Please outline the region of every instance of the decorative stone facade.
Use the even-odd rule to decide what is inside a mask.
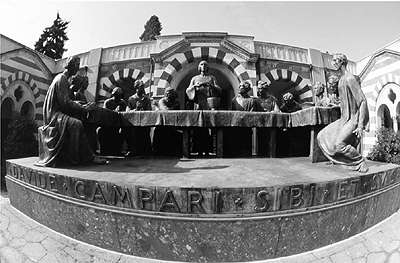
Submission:
[[[191,77],[197,73],[197,63],[202,60],[207,60],[220,85],[226,89],[227,103],[237,92],[238,84],[242,81],[250,81],[255,89],[258,80],[275,83],[280,83],[277,88],[294,92],[298,99],[303,102],[312,100],[313,95],[310,86],[317,81],[325,83],[329,75],[337,73],[331,65],[332,55],[317,50],[259,41],[255,41],[253,36],[241,36],[218,32],[185,32],[179,35],[158,36],[156,40],[104,48],[94,49],[78,55],[81,59],[81,67],[87,66],[89,70],[89,85],[86,95],[89,101],[95,101],[100,104],[109,97],[112,88],[118,85],[130,94],[134,92],[131,87],[135,80],[140,79],[145,83],[146,91],[152,98],[157,99],[163,95],[165,88],[170,87],[177,89],[179,96],[184,97],[184,91]],[[44,97],[53,77],[63,69],[66,59],[55,61],[5,36],[0,35],[1,43],[1,90],[1,102],[17,114],[27,114],[40,123],[42,118],[42,108]],[[360,76],[363,90],[367,97],[371,121],[370,130],[363,139],[363,154],[366,155],[374,143],[376,130],[381,126],[391,126],[396,132],[399,126],[397,117],[400,113],[400,40],[397,40],[357,63],[350,62],[348,66],[351,72]]]
[[[370,120],[370,131],[366,133],[363,139],[363,154],[367,155],[376,141],[376,131],[382,127],[392,128],[397,132],[400,127],[400,38],[387,46],[379,50],[373,54],[360,61],[357,66],[359,67],[362,90],[365,94],[367,98]]]

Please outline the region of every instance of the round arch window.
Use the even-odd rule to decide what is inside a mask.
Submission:
[[[386,128],[393,129],[393,121],[391,117],[390,111],[387,105],[383,104],[379,106],[378,113],[378,120],[377,118],[378,123],[377,124],[378,128],[382,127]]]
[[[12,99],[8,97],[9,98],[4,99],[4,100],[1,105],[1,118],[7,119],[11,119],[13,114],[14,108],[14,103]]]

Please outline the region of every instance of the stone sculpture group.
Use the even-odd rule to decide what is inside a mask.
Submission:
[[[39,128],[39,159],[36,165],[47,166],[57,166],[62,163],[77,165],[90,162],[104,164],[107,160],[96,155],[97,141],[99,141],[101,155],[120,155],[122,144],[126,142],[127,156],[158,154],[165,155],[180,155],[182,134],[173,127],[157,127],[154,131],[152,147],[149,127],[122,127],[124,111],[144,111],[159,110],[163,111],[180,110],[177,92],[172,88],[166,88],[164,97],[152,104],[150,99],[146,94],[142,80],[135,80],[133,88],[136,92],[125,102],[122,89],[116,86],[111,93],[112,97],[106,100],[102,109],[87,101],[83,93],[88,84],[87,77],[76,75],[79,69],[80,61],[78,57],[71,57],[67,62],[64,71],[55,77],[48,90],[43,107],[44,125]],[[368,129],[368,112],[366,100],[356,77],[347,71],[347,57],[341,53],[333,56],[333,64],[341,75],[340,79],[335,75],[329,76],[326,89],[324,84],[318,82],[313,85],[314,101],[312,106],[329,107],[341,107],[341,118],[327,126],[318,134],[317,141],[323,153],[332,163],[348,166],[352,169],[365,173],[368,169],[363,158],[356,148],[364,131]],[[260,112],[289,113],[298,111],[307,105],[299,104],[294,93],[272,94],[270,85],[260,80],[257,85],[257,97],[249,94],[252,89],[251,82],[241,82],[236,96],[232,99],[231,110]],[[222,89],[217,83],[216,77],[209,73],[209,65],[207,61],[201,61],[198,66],[199,74],[192,78],[186,92],[187,98],[195,104],[192,110],[221,110],[221,99]],[[193,128],[193,139],[194,149],[200,155],[208,155],[212,132],[206,127]],[[241,138],[248,138],[251,134],[239,130],[235,132],[229,132],[227,137],[237,141]]]

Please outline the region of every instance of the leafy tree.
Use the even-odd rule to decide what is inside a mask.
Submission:
[[[70,21],[63,21],[60,17],[58,12],[57,17],[54,21],[52,26],[45,28],[39,39],[35,44],[35,50],[40,52],[54,59],[60,59],[65,51],[68,51],[64,47],[64,42],[70,38],[67,37],[66,30]]]
[[[155,37],[161,34],[162,26],[162,25],[159,20],[159,18],[155,15],[154,15],[150,17],[150,18],[146,23],[144,27],[145,29],[141,36],[140,35],[140,40],[143,41],[153,40],[157,39]]]

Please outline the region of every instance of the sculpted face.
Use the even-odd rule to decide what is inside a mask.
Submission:
[[[327,87],[328,93],[336,93],[338,89],[338,84],[339,80],[337,76],[333,75],[328,78]]]
[[[342,64],[340,59],[337,57],[333,57],[332,62],[332,66],[337,70],[340,68]]]
[[[205,61],[201,61],[198,66],[198,70],[201,72],[208,72],[209,67],[207,62]]]
[[[317,96],[321,95],[324,91],[324,87],[322,83],[318,82],[314,85],[313,89],[314,87],[314,91]]]
[[[287,102],[289,102],[293,100],[293,94],[292,94],[288,92],[289,93],[284,94],[283,96],[283,100]]]

